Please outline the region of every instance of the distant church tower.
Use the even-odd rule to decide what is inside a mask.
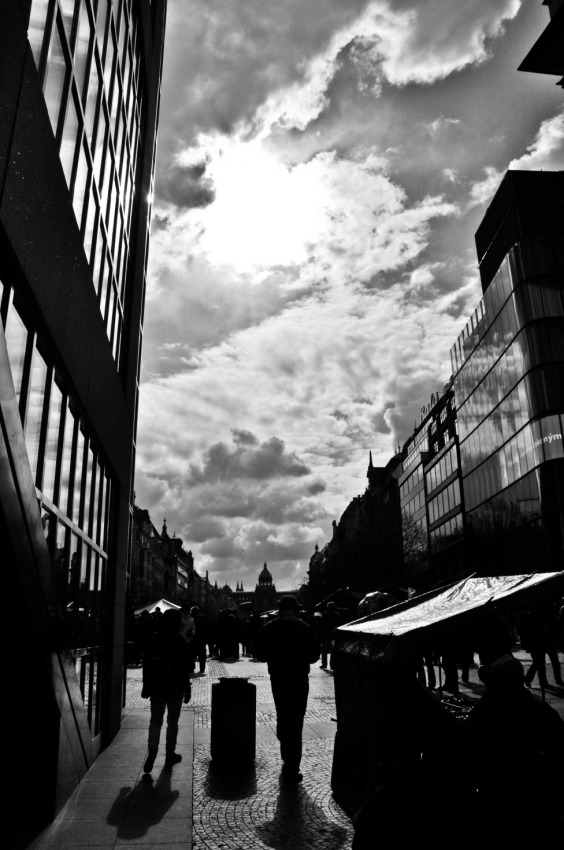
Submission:
[[[367,488],[369,492],[373,492],[376,488],[378,483],[380,468],[374,467],[373,462],[372,456],[372,452],[370,450],[369,455],[369,463],[367,471],[368,484]]]
[[[272,576],[265,562],[262,570],[259,575],[258,582],[255,588],[255,593],[254,610],[259,613],[268,610],[277,608],[277,595],[275,586],[273,583]]]

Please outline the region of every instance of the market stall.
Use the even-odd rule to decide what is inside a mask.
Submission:
[[[494,577],[469,577],[446,589],[436,590],[344,625],[337,630],[334,663],[337,724],[332,773],[332,790],[337,801],[351,814],[356,812],[367,798],[384,765],[418,763],[424,745],[439,741],[444,748],[455,753],[463,744],[462,723],[465,713],[463,704],[446,706],[430,691],[418,682],[416,673],[422,657],[435,644],[468,629],[485,635],[500,618],[528,606],[558,599],[564,594],[564,572]]]
[[[150,603],[135,610],[135,616],[139,616],[146,611],[150,614],[154,613],[158,608],[163,614],[166,610],[175,609],[180,609],[181,606],[162,598],[154,602]]]

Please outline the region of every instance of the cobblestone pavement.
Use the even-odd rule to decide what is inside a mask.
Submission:
[[[353,830],[349,819],[332,798],[330,784],[333,738],[304,742],[302,765],[304,780],[299,786],[286,786],[280,782],[280,760],[278,744],[258,745],[254,764],[243,773],[229,773],[216,768],[210,759],[208,747],[196,747],[194,761],[193,832],[193,848],[203,850],[272,848],[291,848],[295,850],[310,850],[320,848],[324,850],[348,850],[352,845]]]
[[[257,688],[257,725],[275,724],[275,713],[266,664],[255,662],[248,658],[241,658],[238,662],[227,663],[212,659],[208,660],[205,674],[201,676],[197,674],[192,678],[192,695],[190,706],[195,708],[195,728],[209,728],[211,724],[211,705],[212,685],[222,677],[248,678]],[[332,673],[322,670],[316,665],[312,665],[310,676],[310,688],[306,718],[306,722],[330,722],[335,716],[335,705]],[[141,698],[142,672],[140,668],[129,668],[127,676],[127,709],[149,709],[149,701]]]
[[[242,657],[238,661],[229,663],[209,658],[204,675],[193,675],[190,707],[194,712],[195,742],[193,764],[193,807],[192,838],[194,850],[257,850],[265,848],[290,848],[294,850],[347,850],[351,847],[353,832],[351,821],[332,798],[330,783],[335,725],[332,720],[335,716],[333,674],[312,664],[310,676],[310,690],[305,721],[302,766],[304,781],[298,786],[288,787],[280,782],[281,760],[275,734],[275,712],[266,664]],[[210,754],[211,710],[212,685],[223,677],[248,678],[257,688],[257,736],[256,757],[251,767],[228,771],[212,762]],[[149,701],[141,698],[141,669],[128,669],[127,710],[149,709]]]
[[[193,675],[190,707],[183,707],[184,723],[193,723],[192,846],[195,850],[263,850],[267,848],[301,850],[350,850],[354,830],[350,820],[333,799],[330,784],[335,725],[334,683],[332,673],[312,664],[310,676],[310,691],[305,721],[302,767],[304,778],[300,785],[291,787],[281,784],[279,747],[275,735],[275,713],[266,665],[243,657],[232,664],[209,658],[204,675]],[[256,757],[252,766],[229,771],[216,765],[210,756],[212,686],[223,677],[248,678],[257,688],[257,736]],[[141,669],[131,667],[128,672],[126,711],[148,709],[149,702],[141,698]],[[468,685],[460,683],[460,692],[477,699],[484,690],[473,667]],[[564,716],[562,693],[554,690],[546,692],[546,699]],[[527,670],[530,661],[528,654],[517,651]],[[540,697],[540,690],[535,685],[532,690]]]

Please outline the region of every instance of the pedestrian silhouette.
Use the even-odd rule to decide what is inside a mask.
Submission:
[[[151,711],[148,740],[148,755],[144,764],[145,773],[151,773],[157,754],[165,710],[167,710],[166,747],[165,767],[170,767],[181,760],[182,756],[175,752],[178,730],[178,723],[183,702],[188,703],[191,695],[190,672],[190,656],[187,642],[184,636],[187,626],[186,617],[180,609],[172,609],[166,611],[159,619],[158,630],[151,636],[143,662],[143,680],[142,697],[150,699]]]
[[[308,697],[310,664],[318,660],[320,653],[320,644],[311,627],[299,618],[299,606],[294,596],[285,596],[279,601],[277,617],[265,625],[257,635],[255,653],[259,661],[267,661],[277,718],[276,734],[280,743],[280,752],[283,763],[282,778],[289,783],[300,782],[303,777],[299,770],[302,753],[302,732]]]

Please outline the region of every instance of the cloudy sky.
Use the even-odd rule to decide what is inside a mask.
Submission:
[[[450,378],[450,348],[480,297],[474,241],[475,228],[508,168],[556,170],[564,168],[564,99],[554,77],[517,72],[517,67],[550,19],[540,0],[375,0],[169,0],[139,413],[136,498],[159,529],[163,520],[194,554],[197,571],[219,582],[252,589],[266,560],[279,590],[301,584],[316,542],[322,547],[349,501],[365,490],[368,453],[382,466],[410,435],[421,407]]]

